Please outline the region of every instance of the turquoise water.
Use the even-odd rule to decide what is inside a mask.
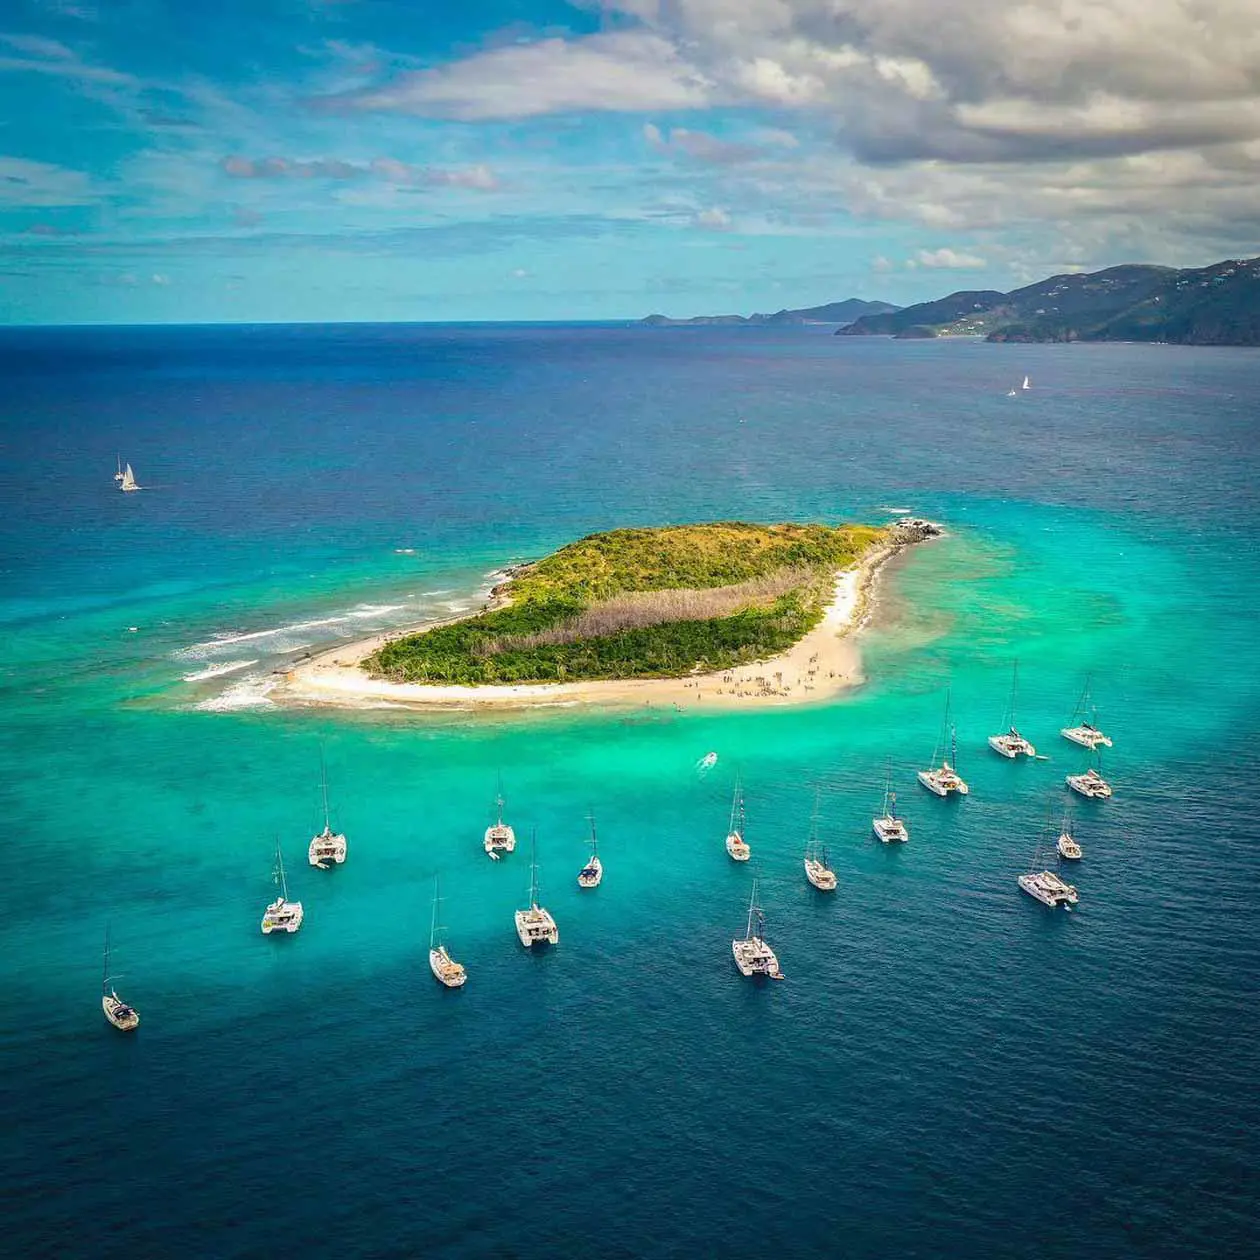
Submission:
[[[1250,351],[851,342],[795,332],[359,328],[6,332],[0,335],[3,520],[0,525],[5,860],[0,939],[7,1086],[0,1118],[15,1253],[256,1255],[285,1242],[318,1255],[801,1255],[1243,1255],[1256,1225],[1258,722],[1256,486],[1260,360]],[[740,714],[555,710],[514,718],[279,709],[268,701],[272,673],[303,652],[475,603],[498,567],[596,528],[700,519],[884,519],[893,506],[945,520],[951,536],[908,553],[888,573],[864,648],[867,684],[832,704]],[[1077,806],[1081,903],[1072,915],[1045,912],[1015,887],[1084,753],[1059,738],[1087,672],[1114,748],[1103,763],[1115,798]],[[529,877],[524,854],[490,864],[478,844],[500,772],[518,833],[537,827],[544,896],[562,931],[550,955],[526,956],[511,927]],[[754,872],[787,981],[762,989],[736,975],[728,942],[741,927]],[[970,799],[940,803],[913,783],[932,754],[949,685]],[[425,961],[433,873],[442,872],[452,949],[471,972],[465,991],[438,990]],[[258,934],[277,835],[308,918],[294,940]],[[1013,656],[1021,662],[1020,726],[1050,760],[1013,766],[983,746],[1001,722]],[[327,875],[303,863],[319,814],[319,747],[351,859]],[[138,1035],[123,1039],[101,1020],[96,987],[107,919],[122,993],[142,1012]],[[828,899],[807,886],[799,863],[815,788],[840,889]],[[886,850],[868,834],[891,756],[912,843]],[[722,842],[735,769],[746,781],[753,872],[728,862]],[[596,810],[607,876],[599,892],[578,894],[587,808]],[[124,498],[110,479],[119,449],[148,490]],[[1014,400],[1004,391],[1027,371],[1036,388]]]

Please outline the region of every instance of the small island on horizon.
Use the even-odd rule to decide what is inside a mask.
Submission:
[[[907,519],[888,525],[760,524],[738,521],[613,530],[580,538],[538,561],[512,567],[478,613],[331,650],[291,671],[282,690],[294,701],[348,703],[387,699],[405,703],[513,705],[552,701],[727,703],[752,700],[791,702],[822,698],[858,681],[857,654],[841,637],[860,621],[874,575],[886,560],[907,545],[942,532],[930,522]]]

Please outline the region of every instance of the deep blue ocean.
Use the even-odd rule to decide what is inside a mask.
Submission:
[[[1260,351],[1149,346],[1023,346],[833,338],[817,331],[523,327],[351,326],[0,330],[0,804],[6,825],[0,884],[0,1157],[5,1203],[0,1252],[16,1256],[867,1257],[1230,1257],[1256,1254],[1260,1163]],[[295,655],[477,604],[498,569],[597,529],[712,519],[886,521],[896,508],[944,521],[949,537],[906,553],[887,571],[863,646],[865,685],[825,705],[738,714],[552,710],[510,717],[282,708],[269,692]],[[1114,749],[1104,755],[1114,798],[1076,805],[1078,909],[1052,914],[1017,889],[1087,756],[1060,737],[1087,676]],[[490,864],[479,847],[500,774],[518,834],[537,828],[543,899],[559,921],[561,945],[538,957],[519,948],[511,920],[529,882],[526,853]],[[742,980],[730,959],[755,873],[786,981],[766,987]],[[914,784],[935,745],[949,686],[970,798],[942,803]],[[430,888],[441,872],[451,952],[469,967],[464,991],[441,991],[427,971]],[[294,939],[260,936],[277,836],[307,923]],[[327,874],[304,862],[319,817],[320,748],[350,860]],[[1021,668],[1020,726],[1048,760],[1008,764],[984,746],[1003,718],[1013,658]],[[806,885],[800,862],[816,788],[839,891],[827,898]],[[103,1022],[98,990],[107,922],[119,990],[143,1020],[130,1038]],[[911,842],[889,850],[870,837],[890,757]],[[752,870],[730,864],[722,845],[735,771],[746,786]],[[575,886],[593,807],[607,876],[595,894]],[[146,490],[123,496],[112,478],[120,454]]]

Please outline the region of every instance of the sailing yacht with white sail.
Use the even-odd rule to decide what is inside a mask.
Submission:
[[[829,863],[826,847],[821,846],[818,833],[819,809],[819,795],[816,790],[813,812],[811,818],[810,831],[804,854],[804,869],[809,883],[821,891],[835,891],[837,884],[837,878]]]
[[[102,1008],[107,1021],[118,1030],[127,1032],[135,1030],[139,1022],[139,1015],[135,1010],[120,999],[114,989],[109,969],[110,945],[109,929],[107,924],[105,936],[104,963],[102,990]]]
[[[500,853],[512,853],[517,845],[514,829],[503,821],[503,810],[505,802],[500,781],[495,803],[497,813],[496,822],[487,828],[484,834],[483,849],[492,860],[500,860]]]
[[[758,881],[754,879],[752,886],[745,938],[732,940],[732,951],[738,970],[746,977],[766,976],[779,980],[784,978],[776,955],[764,938],[765,918],[764,913],[757,901]]]
[[[1026,391],[1031,389],[1031,384],[1029,376],[1025,375],[1023,379],[1022,390]]]
[[[726,851],[733,860],[740,862],[747,862],[751,856],[751,849],[744,837],[746,823],[742,787],[737,776],[735,787],[728,833],[725,840]]]
[[[113,479],[117,482],[121,482],[124,476],[120,453],[116,458],[117,469]]]
[[[950,694],[947,689],[945,717],[941,735],[933,755],[934,768],[917,772],[918,781],[929,791],[943,798],[952,794],[967,795],[969,791],[968,784],[956,773],[956,731],[950,722]],[[948,747],[950,756],[942,758],[939,766],[934,765],[939,753]]]
[[[1020,756],[1036,757],[1035,747],[1021,735],[1016,726],[1016,709],[1018,678],[1018,661],[1013,666],[1011,691],[1002,724],[1008,728],[1005,733],[988,737],[988,745],[1000,755],[1009,759],[1015,759]]]
[[[274,878],[281,891],[279,897],[267,906],[261,921],[261,930],[263,934],[270,934],[277,931],[296,933],[302,925],[304,914],[302,903],[298,901],[290,901],[288,897],[287,880],[284,869],[280,845],[277,840],[276,851],[276,865],[274,871]]]
[[[591,856],[579,873],[577,879],[579,886],[586,889],[595,888],[601,883],[603,876],[603,865],[598,855],[596,830],[593,810],[588,816],[591,834]]]
[[[1076,724],[1062,729],[1061,734],[1065,739],[1092,750],[1102,746],[1110,748],[1114,743],[1097,726],[1097,707],[1091,704],[1090,691],[1090,678],[1087,674],[1084,688],[1071,717]]]
[[[523,946],[530,949],[539,944],[558,944],[558,929],[555,920],[549,911],[539,905],[538,870],[536,859],[536,834],[531,834],[531,881],[528,908],[515,910],[515,923],[518,936]]]
[[[127,463],[120,479],[120,490],[124,492],[129,492],[141,490],[143,488],[137,483],[130,463]]]
[[[433,905],[431,923],[429,962],[432,973],[438,981],[448,988],[459,988],[465,984],[467,977],[465,967],[452,959],[441,937],[445,929],[437,924],[438,906],[441,900],[439,888],[439,877],[435,874]]]
[[[330,823],[327,777],[324,755],[321,747],[320,756],[321,780],[324,820],[325,825],[323,831],[312,838],[308,847],[308,858],[310,865],[322,869],[330,869],[330,864],[340,864],[345,863],[347,851],[347,841],[344,834],[333,832]]]
[[[907,825],[895,815],[896,795],[892,787],[892,764],[889,758],[882,816],[873,818],[872,823],[874,834],[882,843],[906,843],[909,838]]]

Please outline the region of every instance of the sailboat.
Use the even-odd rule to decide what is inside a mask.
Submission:
[[[766,976],[778,980],[784,979],[776,954],[764,939],[765,919],[764,913],[757,901],[758,881],[754,879],[752,886],[745,938],[732,940],[732,950],[735,962],[741,974],[747,977]]]
[[[1031,389],[1031,385],[1029,375],[1024,375],[1022,386],[1021,388],[1026,391]]]
[[[117,469],[113,479],[117,482],[122,482],[124,475],[121,460],[121,456],[117,454],[116,460]]]
[[[743,837],[746,823],[742,787],[737,776],[735,787],[728,833],[725,840],[726,851],[732,859],[739,862],[747,862],[751,856],[751,849]]]
[[[320,869],[330,869],[330,863],[341,864],[345,862],[347,851],[347,842],[344,834],[333,832],[330,821],[326,767],[322,746],[320,754],[322,796],[325,825],[323,831],[312,838],[308,848],[308,859],[310,864]]]
[[[820,847],[818,832],[819,804],[819,795],[816,790],[813,813],[811,817],[810,832],[804,855],[804,868],[807,878],[811,885],[822,891],[835,891],[837,884],[836,873],[830,868],[826,847]]]
[[[102,1006],[105,1017],[116,1029],[127,1032],[135,1030],[139,1022],[139,1014],[119,998],[114,989],[109,971],[110,943],[108,924],[105,935],[103,979],[102,986]]]
[[[593,810],[588,816],[591,833],[591,857],[578,874],[577,881],[580,887],[589,889],[597,887],[603,879],[603,867],[597,851],[597,837]]]
[[[546,943],[558,944],[558,930],[555,920],[549,911],[539,905],[539,894],[536,855],[536,833],[531,833],[531,881],[528,908],[515,910],[515,925],[521,944],[527,948]]]
[[[882,816],[873,818],[872,823],[874,834],[882,843],[907,842],[909,838],[907,825],[895,815],[896,795],[892,787],[892,765],[889,759]]]
[[[1013,666],[1011,691],[1003,722],[1008,728],[1005,733],[988,737],[988,745],[1000,755],[1009,759],[1015,759],[1019,756],[1036,757],[1035,747],[1019,733],[1016,724],[1016,707],[1018,676],[1018,662],[1014,661]]]
[[[1007,395],[1009,397],[1014,397],[1018,396],[1018,391],[1014,388],[1010,388]]]
[[[493,860],[499,860],[501,852],[512,853],[516,845],[516,836],[512,827],[504,823],[503,818],[504,799],[500,780],[496,801],[497,821],[485,830],[483,847],[487,855]]]
[[[446,946],[440,938],[444,928],[439,927],[437,920],[438,906],[441,900],[439,889],[439,877],[435,875],[430,939],[429,962],[432,973],[438,981],[448,988],[460,988],[466,983],[467,975],[464,966],[454,961],[450,956]]]
[[[1087,674],[1084,688],[1072,715],[1073,720],[1080,719],[1077,724],[1061,730],[1061,735],[1066,739],[1077,744],[1093,750],[1100,746],[1113,747],[1113,742],[1096,726],[1097,708],[1091,704],[1090,693],[1090,676]]]
[[[1069,807],[1064,814],[1060,833],[1056,842],[1056,848],[1060,857],[1066,860],[1077,861],[1082,860],[1083,854],[1081,847],[1072,834],[1071,825],[1071,812]]]
[[[1017,881],[1021,890],[1052,909],[1061,905],[1069,909],[1079,901],[1077,890],[1054,872],[1035,869],[1042,864],[1043,855],[1042,844],[1046,829],[1044,825],[1034,857],[1031,870],[1019,876]],[[1047,815],[1046,824],[1051,816]]]
[[[1082,774],[1066,776],[1065,781],[1070,789],[1085,797],[1095,799],[1106,799],[1112,796],[1112,788],[1101,775],[1100,764],[1101,754],[1095,749],[1095,764]]]
[[[945,718],[941,736],[933,756],[934,764],[938,753],[945,745],[946,734],[949,738],[950,756],[942,759],[940,765],[927,770],[919,771],[917,775],[919,781],[926,789],[941,797],[946,797],[951,794],[966,795],[969,791],[968,785],[956,772],[956,730],[950,723],[950,693],[947,689]]]
[[[277,931],[296,933],[302,925],[304,914],[301,902],[289,900],[280,844],[277,839],[274,878],[281,890],[280,896],[267,906],[261,921],[261,930],[264,935]]]
[[[143,488],[136,482],[131,465],[127,463],[123,471],[120,481],[120,490],[124,492],[129,492],[141,490]]]

